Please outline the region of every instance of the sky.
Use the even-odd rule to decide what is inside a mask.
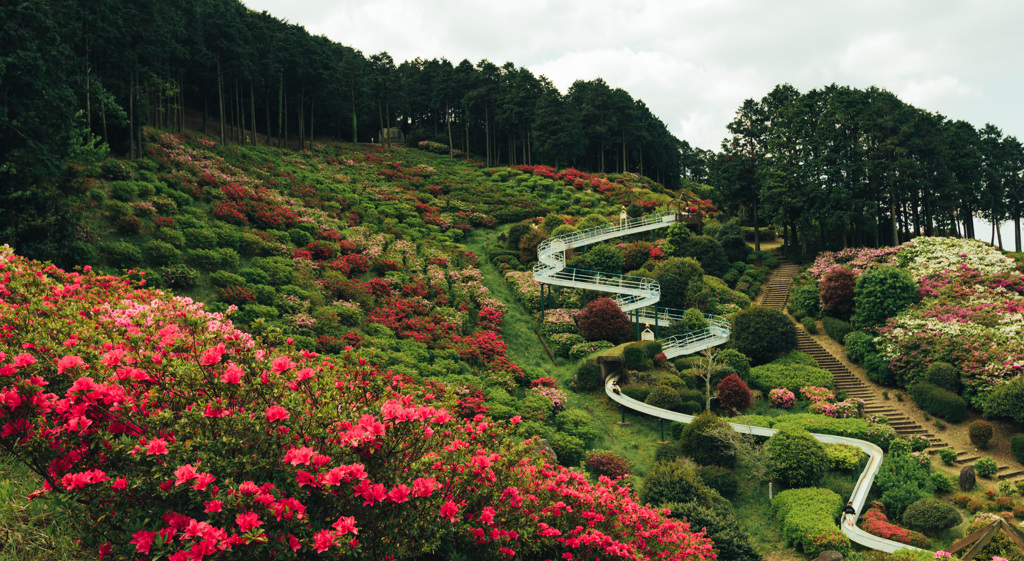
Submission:
[[[547,77],[564,93],[574,81],[599,78],[645,102],[675,136],[699,148],[719,150],[729,122],[745,99],[760,99],[778,84],[789,83],[803,92],[833,84],[862,88],[873,86],[886,89],[916,107],[981,127],[990,122],[1007,134],[1024,140],[1024,32],[1024,1],[885,0],[525,0],[497,1],[433,0],[241,0],[251,9],[266,12],[369,55],[386,50],[397,63],[416,58],[446,58],[456,64],[465,58],[475,64],[485,58],[498,65],[509,62]]]

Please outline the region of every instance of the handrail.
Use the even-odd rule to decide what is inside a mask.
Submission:
[[[565,250],[634,233],[638,233],[668,226],[679,222],[683,214],[669,211],[634,218],[629,218],[610,224],[569,233],[544,240],[538,245],[538,261],[533,268],[534,279],[538,282],[554,285],[613,293],[611,299],[625,312],[637,310],[637,319],[654,317],[657,322],[664,320],[668,325],[682,318],[683,310],[649,311],[660,299],[660,286],[656,280],[640,276],[626,275],[566,267]],[[663,350],[669,359],[728,341],[731,329],[728,321],[721,317],[704,314],[709,324],[707,328],[665,339]]]
[[[811,433],[815,438],[826,443],[844,443],[856,446],[869,455],[869,461],[862,471],[849,500],[857,513],[856,518],[860,517],[875,477],[880,469],[883,458],[883,451],[879,446],[863,440],[840,436]],[[605,385],[606,395],[613,401],[624,407],[662,419],[685,423],[693,422],[695,416],[667,410],[650,405],[613,391],[611,386],[616,383],[619,376],[608,376]],[[853,542],[865,547],[890,553],[903,549],[921,551],[918,548],[876,536],[855,525],[840,524],[841,531]],[[769,437],[776,433],[777,429],[734,423],[729,423],[735,431],[763,437]]]

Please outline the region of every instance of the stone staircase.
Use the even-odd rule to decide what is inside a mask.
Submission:
[[[929,453],[935,453],[940,449],[949,446],[940,438],[930,433],[927,429],[878,398],[871,386],[813,339],[802,327],[798,326],[797,330],[798,350],[808,354],[816,360],[820,367],[832,373],[836,389],[845,392],[848,397],[856,397],[865,400],[865,414],[880,415],[886,417],[897,433],[904,436],[921,435],[930,441]],[[799,273],[800,267],[785,259],[780,259],[780,265],[773,273],[761,299],[761,305],[781,310],[785,308],[793,278]]]

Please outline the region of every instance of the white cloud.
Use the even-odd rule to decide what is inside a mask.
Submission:
[[[984,95],[979,88],[962,83],[954,76],[940,76],[919,81],[911,81],[904,87],[896,92],[903,101],[920,108],[938,108],[952,105],[961,100],[980,99]]]

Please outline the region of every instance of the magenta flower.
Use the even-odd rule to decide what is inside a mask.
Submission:
[[[274,405],[276,406],[271,406],[266,409],[266,417],[269,422],[274,422],[276,421],[288,419],[290,415],[288,411],[282,406]]]

